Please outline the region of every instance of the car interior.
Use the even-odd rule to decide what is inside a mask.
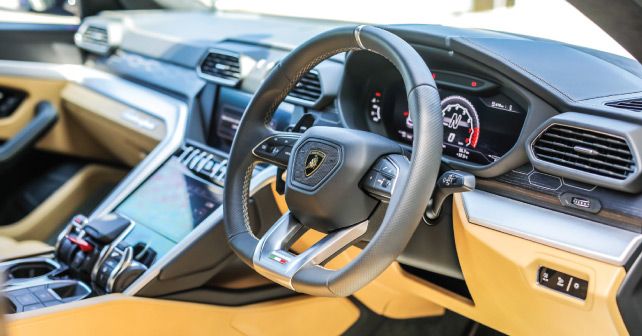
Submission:
[[[0,23],[0,261],[3,328],[7,335],[67,335],[75,333],[142,335],[642,335],[642,64],[642,4],[637,0],[598,1],[574,0],[569,3],[599,26],[629,52],[627,56],[550,39],[500,31],[433,24],[380,24],[219,10],[187,10],[169,6],[170,1],[86,0],[62,2],[76,9],[79,23]]]

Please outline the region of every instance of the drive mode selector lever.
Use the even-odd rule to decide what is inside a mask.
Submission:
[[[122,292],[142,274],[147,270],[146,266],[135,260],[134,251],[132,246],[128,246],[124,247],[119,244],[109,254],[101,264],[94,282],[102,291],[109,293]]]
[[[467,192],[475,189],[476,179],[474,175],[466,172],[455,170],[451,170],[444,173],[438,178],[436,187],[431,200],[426,210],[423,220],[428,224],[430,224],[429,220],[434,220],[439,217],[444,201],[450,196],[455,193]]]

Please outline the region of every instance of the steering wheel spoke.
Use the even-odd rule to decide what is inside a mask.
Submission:
[[[373,197],[387,204],[390,200],[397,184],[399,180],[407,175],[409,167],[409,161],[402,155],[394,154],[384,156],[378,159],[362,179],[360,183],[361,188]]]
[[[297,133],[274,132],[263,139],[258,145],[253,148],[252,153],[257,160],[270,163],[282,168],[287,168],[292,151],[294,145],[302,135]]]
[[[290,253],[290,247],[309,229],[297,221],[288,211],[282,216],[260,240],[253,257],[254,267],[259,273],[276,282],[293,290],[292,280],[296,273],[305,268],[319,266],[326,262],[349,246],[366,232],[368,225],[367,221],[339,230],[330,233],[306,250],[298,254]]]

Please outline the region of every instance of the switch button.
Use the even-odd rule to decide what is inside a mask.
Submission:
[[[547,267],[539,267],[538,276],[537,280],[539,284],[549,289],[569,295],[582,300],[586,300],[588,289],[588,281]]]

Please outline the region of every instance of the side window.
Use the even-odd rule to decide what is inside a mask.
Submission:
[[[78,0],[0,0],[0,41],[2,41],[0,51],[0,60],[10,60],[54,63],[77,64],[82,61],[81,54],[75,46],[73,37],[79,26],[80,20],[77,14],[79,10]]]
[[[0,22],[14,22],[18,21],[28,23],[46,23],[47,21],[56,22],[66,21],[69,23],[77,22],[78,6],[78,0],[2,0],[0,3]],[[68,20],[60,20],[66,18]]]

